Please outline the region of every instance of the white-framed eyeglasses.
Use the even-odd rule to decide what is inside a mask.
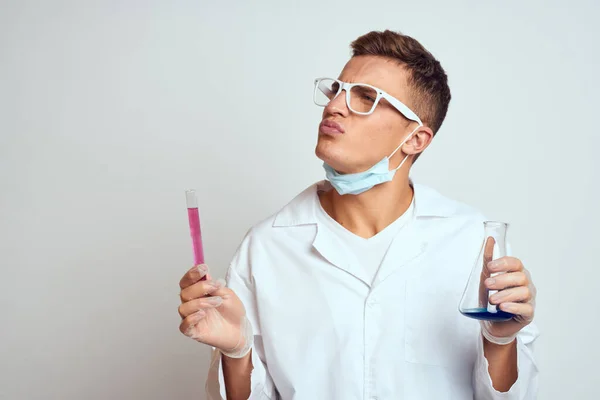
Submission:
[[[315,78],[314,101],[316,105],[324,107],[340,93],[344,90],[346,94],[346,103],[349,109],[356,114],[365,115],[372,114],[382,97],[386,100],[403,115],[408,119],[416,122],[420,125],[423,125],[419,117],[408,107],[399,100],[380,89],[370,85],[362,83],[348,83],[332,78]]]

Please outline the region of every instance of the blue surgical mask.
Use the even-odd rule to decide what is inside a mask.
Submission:
[[[376,185],[387,182],[392,180],[397,170],[401,168],[409,156],[405,157],[397,168],[390,170],[389,163],[390,159],[402,146],[421,126],[419,125],[416,129],[411,132],[394,151],[390,156],[384,158],[376,164],[366,171],[352,174],[341,174],[334,170],[332,167],[325,163],[323,165],[326,172],[326,178],[332,185],[340,195],[350,194],[357,195],[362,193],[372,188]]]

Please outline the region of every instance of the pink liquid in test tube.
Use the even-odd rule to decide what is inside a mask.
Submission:
[[[192,241],[194,256],[194,265],[205,264],[201,232],[198,208],[198,204],[195,190],[186,190],[186,198],[190,231]]]

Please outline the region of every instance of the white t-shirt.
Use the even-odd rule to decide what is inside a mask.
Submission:
[[[369,278],[369,282],[372,282],[393,240],[401,229],[408,225],[412,220],[414,216],[414,196],[413,200],[406,211],[397,219],[374,236],[370,238],[363,238],[353,233],[344,227],[335,220],[320,206],[316,208],[316,215],[318,223],[325,225],[356,258],[359,265],[363,267]]]

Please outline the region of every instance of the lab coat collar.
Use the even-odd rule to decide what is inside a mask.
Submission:
[[[321,181],[312,185],[299,194],[276,215],[273,225],[275,227],[284,227],[317,224],[316,209],[319,206],[317,192],[323,190],[332,190],[331,184],[327,181]],[[437,217],[444,218],[454,215],[458,209],[457,204],[453,201],[445,197],[435,190],[429,187],[414,183],[411,178],[410,182],[414,189],[415,213],[415,218],[432,217]]]

